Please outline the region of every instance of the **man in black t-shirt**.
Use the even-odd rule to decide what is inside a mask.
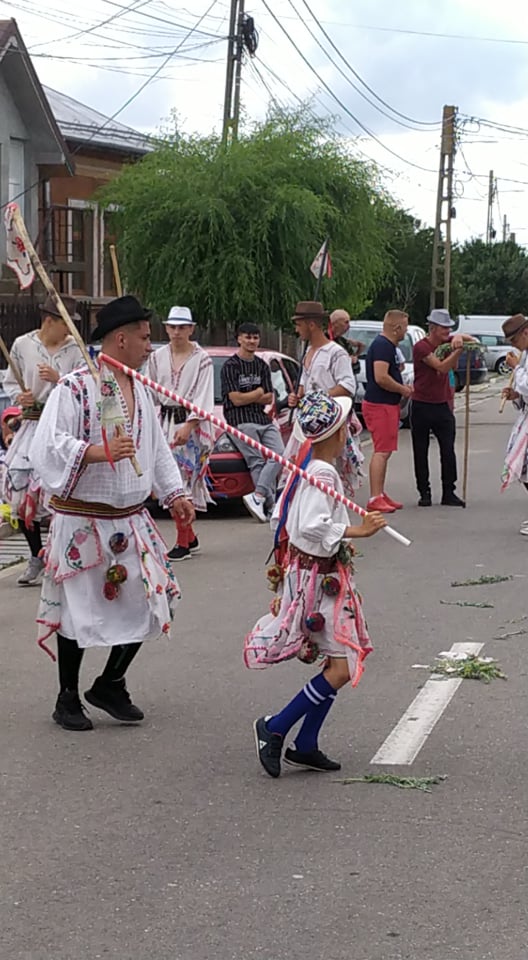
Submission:
[[[276,452],[283,454],[284,447],[279,429],[265,409],[273,400],[273,391],[269,366],[261,359],[255,355],[260,345],[260,330],[254,323],[246,322],[239,326],[237,333],[238,351],[224,363],[221,373],[221,385],[224,416],[227,423]],[[232,441],[242,454],[251,474],[255,491],[242,498],[248,511],[261,522],[266,522],[275,502],[277,478],[282,466],[268,459],[247,444],[233,437]]]

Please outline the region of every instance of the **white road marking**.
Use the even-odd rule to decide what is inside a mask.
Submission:
[[[456,692],[462,681],[462,677],[444,680],[429,679],[371,760],[371,764],[386,765],[409,765],[413,762]],[[484,643],[466,642],[452,644],[449,653],[456,654],[464,653],[478,655],[483,647]]]

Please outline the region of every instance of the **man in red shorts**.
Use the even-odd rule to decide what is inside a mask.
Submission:
[[[401,397],[409,397],[412,393],[412,387],[403,384],[397,353],[397,344],[404,338],[408,325],[408,315],[398,310],[390,310],[385,314],[382,333],[375,338],[367,351],[366,362],[367,383],[362,408],[362,412],[366,427],[371,432],[374,450],[369,467],[370,493],[367,509],[390,514],[403,505],[390,498],[384,490],[388,461],[391,455],[398,447],[400,404]]]

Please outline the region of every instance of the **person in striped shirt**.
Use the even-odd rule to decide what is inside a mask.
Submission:
[[[256,354],[260,345],[260,329],[255,323],[243,322],[237,330],[238,351],[224,363],[221,373],[221,386],[224,416],[227,423],[239,429],[248,436],[280,454],[284,453],[284,447],[279,429],[266,409],[273,401],[273,391],[269,366]],[[268,459],[247,444],[233,437],[232,441],[244,458],[251,475],[255,490],[242,499],[249,512],[261,522],[266,522],[275,504],[277,479],[282,466]]]

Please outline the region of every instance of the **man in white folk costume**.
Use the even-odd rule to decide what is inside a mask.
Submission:
[[[60,691],[52,718],[68,731],[93,729],[79,698],[78,681],[84,649],[95,646],[111,648],[105,668],[85,695],[86,701],[124,723],[143,720],[143,712],[132,703],[125,684],[125,672],[144,642],[169,633],[175,603],[180,596],[163,540],[144,504],[152,491],[173,516],[192,524],[195,511],[184,493],[181,475],[163,435],[151,398],[143,386],[122,373],[103,366],[98,382],[85,366],[62,378],[50,397],[38,425],[32,449],[34,464],[49,495],[54,514],[45,553],[45,568],[39,614],[39,644],[50,653],[45,642],[56,632]],[[102,341],[103,352],[137,370],[150,356],[150,315],[133,296],[125,296],[109,302],[98,313],[93,339]]]
[[[149,360],[149,377],[209,413],[214,413],[214,374],[212,361],[207,352],[191,339],[195,326],[190,309],[184,306],[173,306],[165,323],[170,342],[152,353]],[[181,473],[185,493],[197,511],[206,511],[208,503],[213,503],[208,490],[206,478],[209,457],[214,445],[214,426],[208,421],[200,420],[197,415],[168,399],[160,397],[162,429]],[[176,517],[177,533],[176,545],[168,552],[170,561],[179,561],[189,559],[199,551],[199,542],[192,525],[184,524]]]
[[[41,328],[15,338],[10,355],[26,389],[22,391],[12,369],[8,367],[3,382],[4,389],[11,401],[22,408],[22,426],[15,436],[6,455],[3,485],[3,497],[10,507],[12,516],[17,519],[30,549],[30,557],[26,568],[17,580],[20,587],[40,584],[43,562],[40,555],[42,550],[41,521],[49,515],[40,479],[31,459],[31,449],[40,416],[48,399],[60,378],[83,363],[82,353],[59,313],[53,301],[49,297],[39,308],[42,315]],[[76,311],[76,300],[64,296],[63,303],[74,322],[80,319]]]

